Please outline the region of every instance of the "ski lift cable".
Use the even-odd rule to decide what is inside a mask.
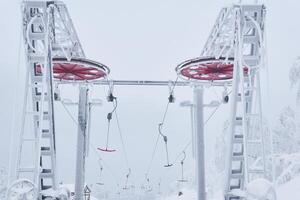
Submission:
[[[117,98],[113,96],[113,86],[107,77],[106,81],[108,82],[109,90],[109,100],[112,100],[114,107],[112,111],[108,114],[108,125],[107,136],[106,147],[105,151],[108,151],[108,145],[110,129],[110,120],[112,119],[112,115],[114,114],[116,118],[117,125],[122,145],[123,153],[124,151],[124,156],[127,168],[129,169],[130,173],[128,174],[126,175],[127,179],[125,188],[127,188],[127,184],[129,176],[131,173],[131,169],[129,165],[128,157],[126,149],[125,144],[123,137],[123,132],[122,132],[118,116],[117,112],[118,104]],[[105,88],[104,86],[104,91],[106,92]],[[100,150],[103,150],[99,148],[97,148]],[[109,152],[111,152],[110,150]]]
[[[128,169],[132,169],[131,168],[129,164],[128,156],[126,148],[124,139],[123,138],[123,132],[122,132],[120,124],[119,119],[117,112],[117,108],[114,113],[115,115],[117,124],[118,130],[120,137],[121,141],[124,154],[125,161]]]
[[[185,152],[187,149],[192,143],[192,138],[185,146],[181,152],[180,150],[180,152],[176,157],[172,163],[174,165],[175,165],[182,154],[183,150]],[[204,128],[207,124],[212,118],[215,114],[218,109],[219,109],[222,104],[219,104],[215,109],[210,115],[206,121],[204,123]],[[167,171],[167,172],[163,174],[162,178],[165,178],[163,177],[167,176],[168,172],[170,172],[170,170]],[[230,90],[229,95],[231,92]]]
[[[98,162],[100,170],[99,177],[99,182],[95,184],[101,185],[104,185],[103,181],[102,183],[102,179],[103,165],[101,163],[101,159],[99,159]]]
[[[183,149],[176,157],[172,163],[175,164],[176,164],[176,163],[180,157],[183,151],[184,153],[191,144],[192,142],[192,140],[188,140],[190,141],[185,145]]]
[[[186,182],[188,181],[184,179],[184,162],[186,158],[186,154],[184,150],[182,153],[183,154],[183,158],[182,158],[180,163],[181,165],[181,179],[177,181],[180,182]]]
[[[107,168],[110,173],[113,177],[114,180],[116,184],[119,184],[119,180],[118,182],[119,179],[116,174],[113,170],[108,164],[100,155],[100,153],[95,149],[97,149],[93,143],[91,142],[89,143],[90,147],[92,147],[93,151],[98,158],[99,159],[101,160],[105,168]]]
[[[154,158],[157,148],[160,135],[161,134],[157,134],[157,136],[153,151],[151,157],[150,162],[147,169],[146,174],[149,174],[150,171],[153,163]]]
[[[125,162],[126,166],[130,172],[131,174],[131,168],[129,164],[127,151],[126,149],[125,142],[123,136],[123,132],[120,125],[120,121],[117,112],[117,107],[118,109],[117,102],[117,98],[113,96],[113,86],[111,81],[107,78],[106,77],[107,84],[108,82],[109,91],[109,95],[108,99],[111,100],[111,99],[116,101],[113,101],[114,107],[113,111],[111,113],[115,115],[116,119],[116,120],[118,131],[120,138],[122,146]],[[107,93],[106,88],[105,86],[104,89],[104,93]],[[127,180],[129,177],[128,175],[128,177]],[[110,117],[112,117],[111,115]]]
[[[187,148],[189,148],[192,143],[192,138],[184,147],[182,151],[180,151],[180,152],[176,157],[172,163],[174,165],[175,165],[182,154],[182,152],[186,152]],[[222,104],[219,104],[210,115],[204,123],[204,127],[206,126],[209,121],[210,121],[215,114],[218,109],[219,109]],[[171,171],[169,171],[168,171],[162,176],[163,178],[168,174],[166,173]]]
[[[62,101],[60,101],[63,107],[69,116],[76,125],[78,124],[77,120],[74,118],[70,111]]]
[[[188,147],[192,144],[192,140],[190,140],[184,147],[182,151],[176,156],[174,162],[173,160],[173,164],[175,164],[181,155],[183,151],[186,151]],[[222,104],[219,104],[213,111],[205,121],[204,124],[204,126],[208,123],[215,114]],[[232,92],[230,91],[228,94],[229,94]]]
[[[220,107],[222,104],[219,104],[213,111],[210,115],[206,120],[204,123],[205,126],[208,122],[214,115]]]
[[[147,168],[146,174],[149,174],[150,171],[152,166],[155,155],[157,150],[158,144],[160,133],[158,133],[156,139],[156,140],[152,153],[149,164]],[[170,102],[171,101],[168,101],[161,123],[163,124],[165,121],[169,106]],[[174,90],[178,81],[179,76],[177,76],[174,84],[170,92],[172,95],[174,92]]]
[[[170,94],[168,103],[167,104],[166,109],[164,113],[163,118],[161,122],[162,123],[159,123],[158,127],[159,135],[162,136],[163,140],[165,144],[166,155],[167,163],[167,164],[163,166],[166,167],[171,167],[172,165],[171,163],[170,165],[169,158],[168,144],[168,140],[167,136],[162,133],[162,129],[166,118],[170,103],[171,103],[175,100],[174,99],[173,95],[176,84],[178,80],[179,76],[178,75],[175,81],[175,84],[173,86],[170,90]]]
[[[110,131],[110,120],[108,120],[107,130],[106,141],[106,151],[108,148],[109,139]]]
[[[186,158],[186,154],[185,151],[186,150],[182,151],[183,157],[181,161],[181,163],[185,163],[184,162]]]
[[[125,190],[129,189],[128,186],[128,181],[131,174],[131,170],[129,167],[129,171],[126,175],[125,185],[123,189]]]
[[[222,104],[219,104],[213,111],[207,119],[205,120],[204,125],[205,126],[214,115],[220,107]],[[186,151],[187,148],[192,144],[192,140],[190,140],[185,146],[183,150],[181,152]],[[181,154],[182,153],[179,153],[176,157],[173,163],[172,164],[172,165],[176,163],[179,158]],[[228,94],[229,95],[233,92],[231,91],[229,91]]]
[[[161,129],[163,124],[161,123],[160,122],[158,129],[159,129],[159,133],[163,138],[165,145],[166,155],[167,161],[167,165],[166,163],[165,167],[169,167],[173,165],[171,163],[170,165],[169,159],[168,144],[167,142],[168,140],[167,136],[162,133]]]
[[[164,114],[162,119],[161,123],[164,124],[167,114],[169,108],[169,104],[172,102],[168,101]],[[174,92],[174,90],[178,81],[179,77],[180,76],[177,76],[173,86],[170,91],[171,96]]]
[[[99,152],[97,152],[96,148],[92,142],[89,143],[90,147],[92,147],[93,151],[98,158],[99,159],[101,160],[112,176],[116,184],[119,184],[118,179],[116,175],[113,171],[100,155]],[[78,125],[78,122],[77,121],[73,116],[69,110],[64,104],[65,103],[61,102],[63,106],[63,107],[70,118],[71,118],[75,125]]]

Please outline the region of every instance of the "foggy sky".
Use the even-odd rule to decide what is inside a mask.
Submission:
[[[111,78],[116,79],[151,80],[167,80],[176,79],[175,66],[182,61],[199,56],[221,7],[228,5],[235,1],[213,0],[208,1],[200,0],[164,0],[141,1],[137,0],[117,1],[89,0],[85,1],[73,0],[65,0],[87,57],[105,64],[111,68]],[[299,18],[300,2],[296,0],[275,1],[267,0],[264,2],[267,8],[267,42],[268,64],[269,75],[265,69],[262,76],[264,111],[269,118],[270,126],[274,127],[278,113],[287,105],[294,105],[295,97],[295,91],[290,89],[288,74],[295,58],[300,55],[300,37]],[[118,114],[124,138],[130,165],[133,171],[133,180],[138,186],[144,179],[144,174],[147,168],[157,134],[157,125],[161,120],[167,102],[168,88],[123,86],[115,88],[115,94],[118,98],[119,102]],[[0,103],[0,119],[1,129],[0,150],[0,164],[8,167],[9,144],[13,106],[16,106],[16,119],[21,115],[19,108],[22,102],[22,95],[18,93],[16,104],[13,104],[15,87],[22,91],[23,84],[22,79],[22,70],[25,66],[21,55],[21,63],[18,67],[19,53],[23,55],[24,49],[20,44],[20,26],[21,18],[18,0],[0,0],[0,6],[2,10],[0,14],[0,64],[1,68],[0,79],[0,89],[2,93]],[[58,102],[56,108],[59,181],[74,182],[76,132],[77,128]],[[191,88],[175,88],[176,103],[171,106],[166,120],[165,131],[170,141],[170,152],[171,160],[175,158],[189,140],[190,134],[189,109],[178,107],[181,101],[191,99]],[[106,102],[104,90],[102,88],[94,90],[95,96],[101,97],[104,103],[102,107],[96,107],[93,111],[91,139],[96,146],[103,146],[105,142],[106,114],[111,108],[110,104]],[[101,155],[121,185],[125,182],[125,176],[127,172],[120,140],[115,122],[112,123],[112,135],[110,144],[117,148],[117,152],[110,155]],[[222,130],[223,123],[228,117],[228,106],[224,105],[206,127],[207,152],[212,151],[216,134]],[[165,156],[162,142],[160,142],[151,172],[152,181],[156,181],[167,171],[162,167],[165,162]],[[96,158],[92,150],[87,162],[87,182],[97,182],[98,167]],[[163,181],[168,182],[177,181],[179,174],[178,166],[170,170]],[[104,167],[104,180],[110,185],[116,184],[108,167]],[[205,91],[205,102],[216,99],[215,91],[211,88]],[[77,113],[76,108],[69,108],[75,117]],[[71,95],[70,88],[65,88],[66,95]],[[212,110],[206,108],[205,114],[206,118]],[[268,94],[267,87],[268,83],[270,89]]]

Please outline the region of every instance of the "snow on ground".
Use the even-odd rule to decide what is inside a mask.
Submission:
[[[194,190],[188,189],[182,189],[181,192],[182,190],[182,195],[180,196],[177,195],[179,194],[174,194],[167,197],[159,197],[158,200],[177,200],[175,199],[182,200],[188,200],[186,199],[192,200],[196,199],[196,194]]]
[[[277,190],[276,188],[277,194],[277,200],[299,200],[300,198],[300,187],[299,189],[300,183],[300,175],[299,175],[295,177],[290,181],[282,185],[278,186]],[[177,193],[166,197],[161,197],[156,200],[194,200],[196,199],[196,195],[195,190],[189,189],[183,189],[181,190],[183,194],[180,196],[179,197]],[[219,195],[213,198],[209,198],[209,200],[223,200],[223,198],[221,194],[219,194]]]
[[[191,189],[184,188],[180,190],[182,193],[183,194],[179,196],[178,193],[165,197],[160,197],[156,199],[159,200],[196,200],[196,194],[195,190]],[[208,198],[210,199],[208,200],[221,200],[225,199],[223,198],[221,193],[215,194],[215,197]]]
[[[299,189],[300,183],[300,175],[299,175],[295,177],[290,181],[282,185],[277,188],[277,194],[278,200],[299,200],[300,198],[300,187]]]
[[[299,190],[300,182],[300,175],[299,175],[295,177],[290,181],[285,183],[277,188],[277,200],[299,200],[300,198],[300,188]],[[159,197],[155,200],[194,200],[196,199],[196,195],[195,190],[191,189],[183,188],[184,189],[180,190],[182,193],[182,195],[178,196],[178,193],[175,193],[169,196],[165,197]],[[214,197],[209,198],[209,200],[223,200],[221,192]]]

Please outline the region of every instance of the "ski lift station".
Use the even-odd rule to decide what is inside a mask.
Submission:
[[[22,50],[25,54],[26,65],[22,66],[25,72],[24,93],[22,104],[22,112],[16,114],[21,117],[20,129],[12,135],[13,146],[10,156],[8,183],[6,196],[8,200],[55,199],[64,199],[87,200],[96,198],[92,191],[96,188],[106,187],[108,179],[103,176],[109,172],[109,166],[103,157],[112,158],[121,151],[125,162],[120,168],[125,168],[122,180],[116,183],[116,189],[111,190],[115,197],[106,194],[98,199],[126,199],[124,196],[129,195],[127,199],[142,199],[141,194],[156,194],[146,199],[158,199],[163,196],[166,183],[162,177],[157,181],[153,181],[154,172],[152,168],[156,154],[161,155],[160,165],[165,171],[172,170],[178,172],[174,180],[178,185],[192,185],[196,192],[195,200],[210,200],[207,189],[207,181],[208,165],[205,152],[206,144],[206,125],[213,117],[220,107],[227,106],[229,112],[223,113],[224,121],[228,121],[227,134],[223,136],[227,142],[222,156],[224,161],[224,180],[222,184],[222,199],[229,200],[255,199],[264,200],[276,200],[276,195],[273,188],[274,174],[273,160],[267,147],[272,143],[272,139],[264,134],[262,94],[264,92],[260,84],[261,70],[267,65],[265,51],[266,30],[265,22],[267,11],[265,6],[257,3],[249,4],[237,3],[221,9],[211,30],[202,29],[208,36],[200,55],[181,61],[175,66],[170,66],[169,73],[177,78],[170,80],[154,80],[137,77],[133,79],[114,79],[110,74],[115,70],[111,63],[90,59],[85,52],[86,48],[76,31],[69,6],[62,1],[25,0],[21,3],[22,21]],[[159,97],[164,107],[155,126],[154,141],[149,141],[155,147],[149,150],[150,155],[140,162],[141,166],[130,166],[128,159],[141,151],[142,141],[136,140],[139,145],[134,152],[127,152],[126,138],[129,134],[120,126],[121,118],[117,115],[118,106],[125,106],[121,96],[117,91],[119,87],[134,89],[138,87],[146,90],[150,88],[166,88],[165,96]],[[180,117],[177,125],[168,121],[170,108],[179,106],[190,108],[188,118],[189,126],[184,134],[190,137],[188,143],[173,149],[172,136],[167,126],[180,126]],[[67,141],[59,141],[59,134],[72,134],[76,141],[74,149],[76,156],[74,160],[75,172],[58,170],[58,157],[65,152],[56,150],[58,143],[64,142],[66,149],[71,148]],[[57,125],[62,119],[55,116],[62,111],[68,119],[63,119],[63,123],[69,123],[77,129],[77,133],[61,133]],[[95,160],[97,172],[97,182],[91,183],[85,175],[88,170],[87,159]],[[92,127],[99,122],[95,114],[103,116],[105,123],[96,131],[101,133],[101,142],[91,137]],[[142,185],[134,178],[137,168],[143,168],[145,162],[150,163],[146,171],[141,175],[144,179]],[[131,113],[133,120],[149,120],[145,114],[151,105],[139,113]],[[61,174],[72,173],[74,183],[61,183]],[[215,99],[208,103],[204,101],[205,94],[211,90],[216,91]],[[177,98],[176,93],[177,88],[192,94],[183,99]],[[68,100],[65,93],[71,93],[65,90],[68,86],[76,89],[70,94],[74,100]],[[121,145],[116,146],[114,137],[118,132]],[[110,110],[108,112],[101,110],[102,104],[107,104]],[[85,24],[86,27],[96,25],[97,19],[91,19],[91,24]],[[266,189],[264,191],[251,189],[258,185]],[[96,98],[94,93],[101,93],[105,98]],[[178,198],[185,192],[179,189]],[[71,109],[76,109],[76,113],[71,113]],[[65,158],[64,162],[74,162]],[[149,98],[145,95],[138,98]],[[143,69],[145,73],[151,69]],[[146,131],[141,128],[141,134]],[[188,177],[191,172],[192,178]]]

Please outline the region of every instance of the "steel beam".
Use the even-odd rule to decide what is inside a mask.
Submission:
[[[198,86],[219,86],[224,87],[224,85],[230,86],[232,84],[229,82],[225,82],[227,83],[221,82],[207,82],[187,81],[164,81],[144,80],[109,80],[111,81],[104,80],[100,80],[102,81],[97,81],[87,82],[88,84],[101,85],[105,85],[124,86],[171,86],[169,85],[174,86],[176,83],[176,86],[191,86],[195,85]],[[63,81],[59,81],[58,84],[82,84],[82,82]]]
[[[83,200],[84,193],[85,173],[85,166],[86,148],[87,132],[87,128],[88,112],[89,108],[88,103],[88,88],[85,86],[81,86],[80,89],[79,95],[78,116],[78,126],[77,147],[76,165],[75,184],[75,200]]]
[[[194,90],[194,96],[195,110],[194,108],[195,113],[194,116],[195,120],[196,144],[196,172],[197,200],[205,200],[206,198],[205,176],[205,154],[204,137],[204,133],[203,112],[203,88],[201,87],[195,87]]]

